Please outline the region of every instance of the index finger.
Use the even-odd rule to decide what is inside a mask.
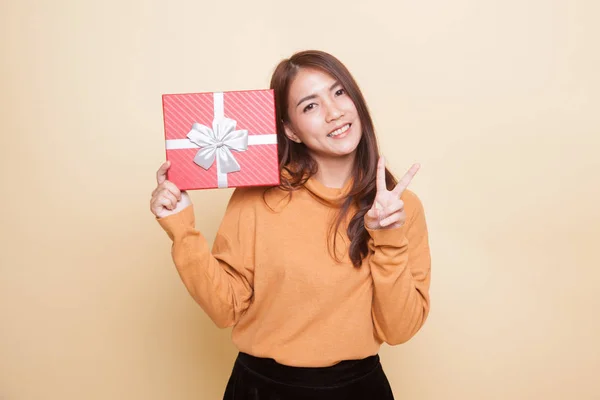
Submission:
[[[161,165],[157,171],[156,176],[157,182],[159,185],[163,183],[166,179],[166,173],[170,166],[170,161],[167,161]]]
[[[377,167],[376,184],[376,188],[377,192],[379,192],[387,190],[387,187],[385,177],[385,160],[383,156],[382,155],[379,159]]]
[[[393,190],[393,192],[397,195],[401,195],[406,189],[420,168],[420,164],[413,164],[413,165],[405,175],[401,179]]]

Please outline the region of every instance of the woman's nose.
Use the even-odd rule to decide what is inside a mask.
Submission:
[[[328,123],[329,122],[334,121],[338,119],[342,116],[343,116],[343,112],[334,104],[330,104],[327,109],[326,119]]]

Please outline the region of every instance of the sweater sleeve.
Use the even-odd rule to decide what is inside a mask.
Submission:
[[[423,325],[429,313],[430,303],[429,293],[431,260],[426,222],[422,204],[415,194],[407,190],[402,197],[407,215],[407,221],[402,227],[376,230],[367,229],[370,236],[369,245],[369,264],[374,284],[374,290],[372,310],[375,333],[383,341],[391,345],[404,343],[414,336]]]
[[[219,328],[234,326],[250,304],[253,293],[254,261],[254,237],[252,233],[255,223],[253,206],[245,199],[242,190],[236,189],[232,195],[214,241],[212,252],[206,239],[195,227],[195,218],[193,205],[188,206],[178,213],[159,219],[158,222],[172,240],[172,258],[182,281],[190,294]]]

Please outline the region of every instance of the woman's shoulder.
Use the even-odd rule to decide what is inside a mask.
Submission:
[[[401,198],[405,203],[408,202],[414,203],[416,202],[420,202],[420,199],[418,195],[413,191],[409,189],[405,189],[402,194]]]
[[[409,189],[405,189],[400,198],[404,203],[405,209],[408,214],[417,213],[423,212],[423,204],[419,196],[413,191]]]
[[[262,209],[266,206],[272,208],[281,203],[281,201],[288,197],[289,193],[276,186],[271,186],[269,187],[239,187],[235,189],[230,199],[230,207],[236,207],[258,209]]]
[[[229,207],[246,207],[254,205],[263,195],[265,188],[255,187],[238,187],[234,189],[234,190],[229,200]]]

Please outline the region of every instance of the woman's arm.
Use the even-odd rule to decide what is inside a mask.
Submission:
[[[407,217],[403,226],[386,229],[367,229],[371,237],[369,244],[370,254],[368,263],[370,267],[374,284],[374,292],[372,310],[375,331],[379,338],[391,345],[403,343],[412,338],[423,325],[428,315],[430,307],[430,298],[429,294],[431,261],[426,222],[422,204],[415,194],[407,190],[401,195]]]
[[[194,207],[191,205],[176,213],[157,220],[172,240],[172,257],[178,272],[187,290],[218,327],[224,328],[234,325],[249,305],[253,293],[254,259],[254,238],[253,234],[254,214],[252,205],[245,201],[241,190],[236,189],[231,197],[221,224],[216,235],[212,252],[205,238],[195,227]]]

